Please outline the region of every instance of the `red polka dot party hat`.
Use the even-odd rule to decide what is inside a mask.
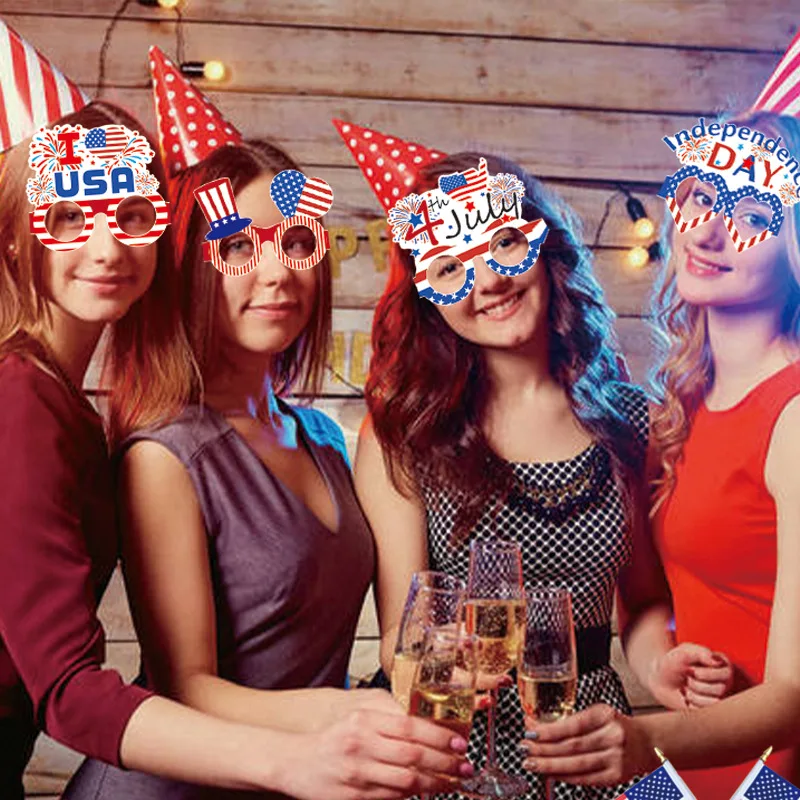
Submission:
[[[414,181],[418,170],[432,161],[443,158],[447,155],[414,142],[410,142],[334,118],[333,122],[349,149],[380,203],[387,213],[397,201],[406,195]]]
[[[234,125],[225,119],[208,98],[182,76],[179,70],[158,47],[152,46],[149,51],[150,63],[161,155],[169,177],[202,160],[215,150],[224,145],[239,144],[243,138]]]

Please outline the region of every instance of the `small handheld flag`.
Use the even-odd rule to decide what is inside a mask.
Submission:
[[[756,763],[730,800],[798,800],[800,796],[800,790],[768,767],[765,762],[767,756],[771,750],[771,747]]]
[[[677,773],[668,760],[663,759],[663,755],[657,750],[658,755],[663,761],[662,765],[649,775],[639,781],[618,798],[618,800],[696,800],[693,794]]]

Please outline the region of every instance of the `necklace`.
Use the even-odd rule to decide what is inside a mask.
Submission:
[[[515,474],[507,498],[508,507],[537,516],[556,525],[561,524],[574,514],[584,510],[599,500],[603,489],[611,476],[610,456],[603,446],[594,446],[588,455],[585,463],[568,481],[556,486],[540,486],[528,484]]]

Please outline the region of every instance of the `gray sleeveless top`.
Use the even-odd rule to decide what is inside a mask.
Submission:
[[[207,407],[190,407],[178,420],[162,428],[138,432],[125,442],[126,447],[140,440],[153,440],[168,448],[185,465],[196,491],[206,528],[216,613],[219,676],[252,688],[277,689],[345,685],[348,662],[364,597],[374,572],[374,541],[353,490],[343,435],[337,425],[319,410],[281,405],[298,424],[298,439],[305,444],[327,485],[337,509],[338,526],[335,532],[327,528],[265,465],[243,437],[221,415]],[[210,789],[119,769],[87,759],[62,796],[70,800],[163,800],[200,800],[247,796],[247,793]]]

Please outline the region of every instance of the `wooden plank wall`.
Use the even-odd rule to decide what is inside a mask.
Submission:
[[[611,214],[595,249],[597,272],[619,317],[618,330],[635,379],[643,379],[653,343],[644,314],[655,267],[632,270],[624,262],[625,249],[636,243],[620,194],[612,196],[619,180],[638,192],[654,220],[662,213],[656,185],[676,167],[661,139],[700,115],[745,108],[755,96],[795,32],[799,17],[794,0],[626,0],[573,0],[569,4],[530,0],[440,0],[408,0],[400,5],[378,0],[286,0],[282,2],[183,0],[185,59],[221,59],[229,66],[229,79],[218,88],[199,83],[247,137],[266,137],[286,148],[305,168],[331,182],[337,198],[329,218],[339,257],[336,280],[334,369],[355,387],[362,386],[368,363],[371,310],[386,278],[379,208],[329,120],[335,116],[451,152],[469,148],[509,155],[552,185],[579,214],[591,244],[608,200]],[[92,94],[97,81],[97,54],[112,12],[106,0],[0,0],[0,15]],[[108,51],[106,98],[127,106],[149,129],[154,127],[146,49],[153,43],[175,56],[176,30],[174,13],[132,2],[117,26]],[[131,678],[137,667],[137,649],[121,583],[116,577],[103,604],[103,619],[109,637],[108,659]],[[31,796],[54,797],[78,761],[76,756],[43,737],[28,774],[27,787]],[[318,405],[342,423],[351,449],[365,408],[357,392],[332,376]],[[357,677],[375,668],[377,627],[372,602],[367,601],[350,670]],[[653,703],[622,667],[634,706],[643,711]],[[615,640],[615,662],[622,661]]]

